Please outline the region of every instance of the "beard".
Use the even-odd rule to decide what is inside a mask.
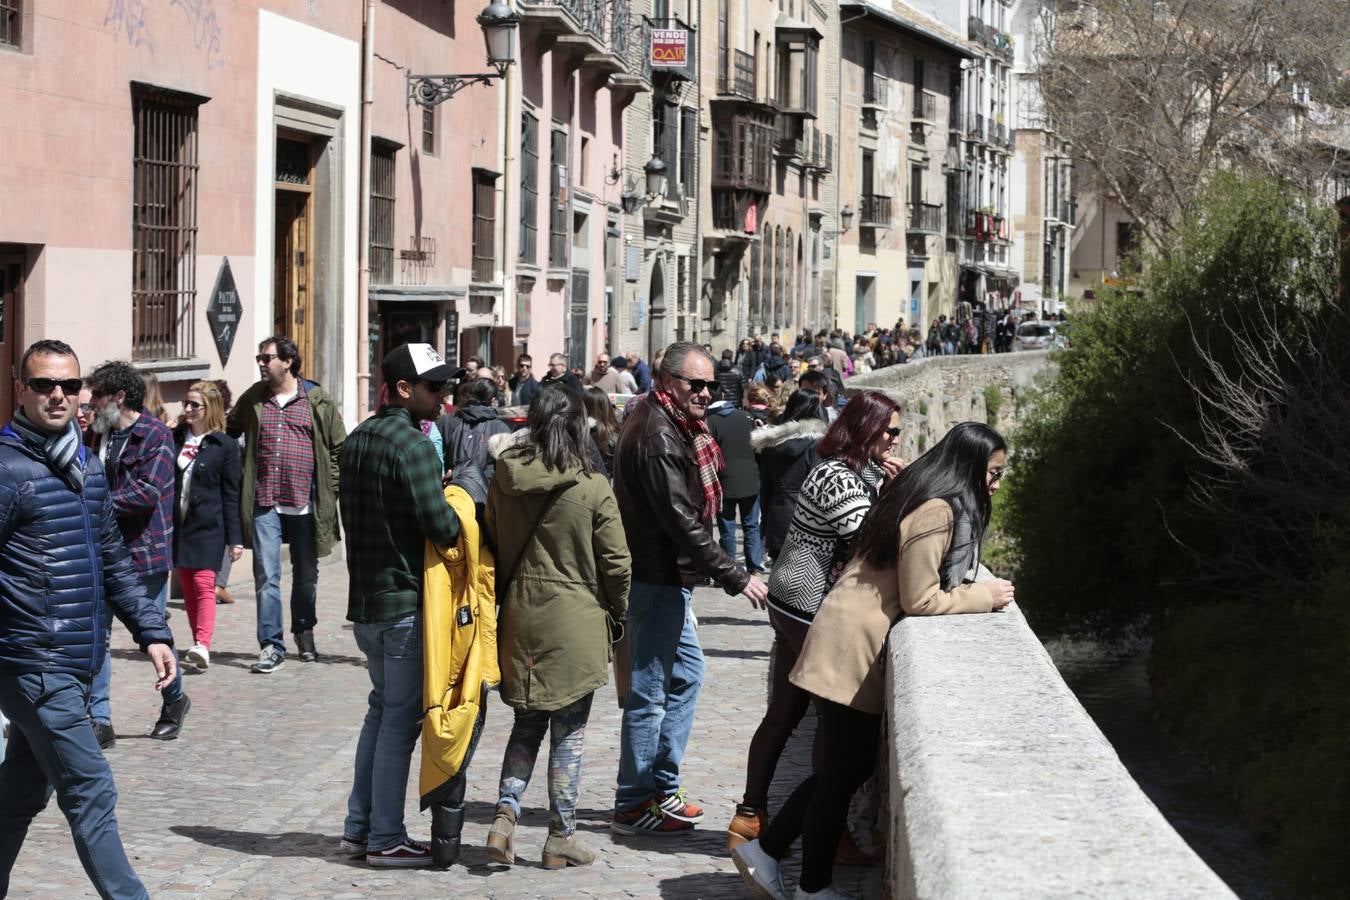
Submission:
[[[110,403],[100,408],[92,410],[90,426],[96,435],[106,435],[116,428],[119,420],[121,411],[115,404]]]

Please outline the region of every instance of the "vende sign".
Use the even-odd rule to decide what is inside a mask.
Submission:
[[[675,68],[684,68],[687,64],[688,40],[688,31],[683,29],[653,29],[651,35],[651,67],[656,68],[664,67]]]

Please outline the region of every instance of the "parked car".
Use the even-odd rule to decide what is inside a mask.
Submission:
[[[1043,350],[1055,346],[1056,326],[1060,323],[1039,321],[1031,321],[1022,323],[1018,326],[1011,345],[1011,351]]]

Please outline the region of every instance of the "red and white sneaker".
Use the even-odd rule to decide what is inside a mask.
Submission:
[[[645,805],[629,811],[615,811],[611,821],[611,830],[615,833],[623,835],[656,835],[665,836],[691,833],[694,829],[694,823],[673,817],[659,805],[660,797],[654,797]]]
[[[691,823],[700,823],[704,817],[704,809],[686,800],[686,791],[681,788],[673,793],[665,795],[659,801],[660,808],[668,815],[676,819]]]
[[[432,856],[429,846],[406,837],[402,842],[384,850],[368,852],[365,859],[369,865],[376,868],[423,868],[432,866]]]

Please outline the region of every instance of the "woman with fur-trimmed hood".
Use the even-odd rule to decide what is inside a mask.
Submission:
[[[751,446],[758,460],[760,475],[761,530],[765,549],[770,558],[777,558],[786,536],[801,485],[816,461],[815,446],[826,430],[826,412],[816,391],[798,389],[791,395],[778,424],[756,429],[751,435]]]

